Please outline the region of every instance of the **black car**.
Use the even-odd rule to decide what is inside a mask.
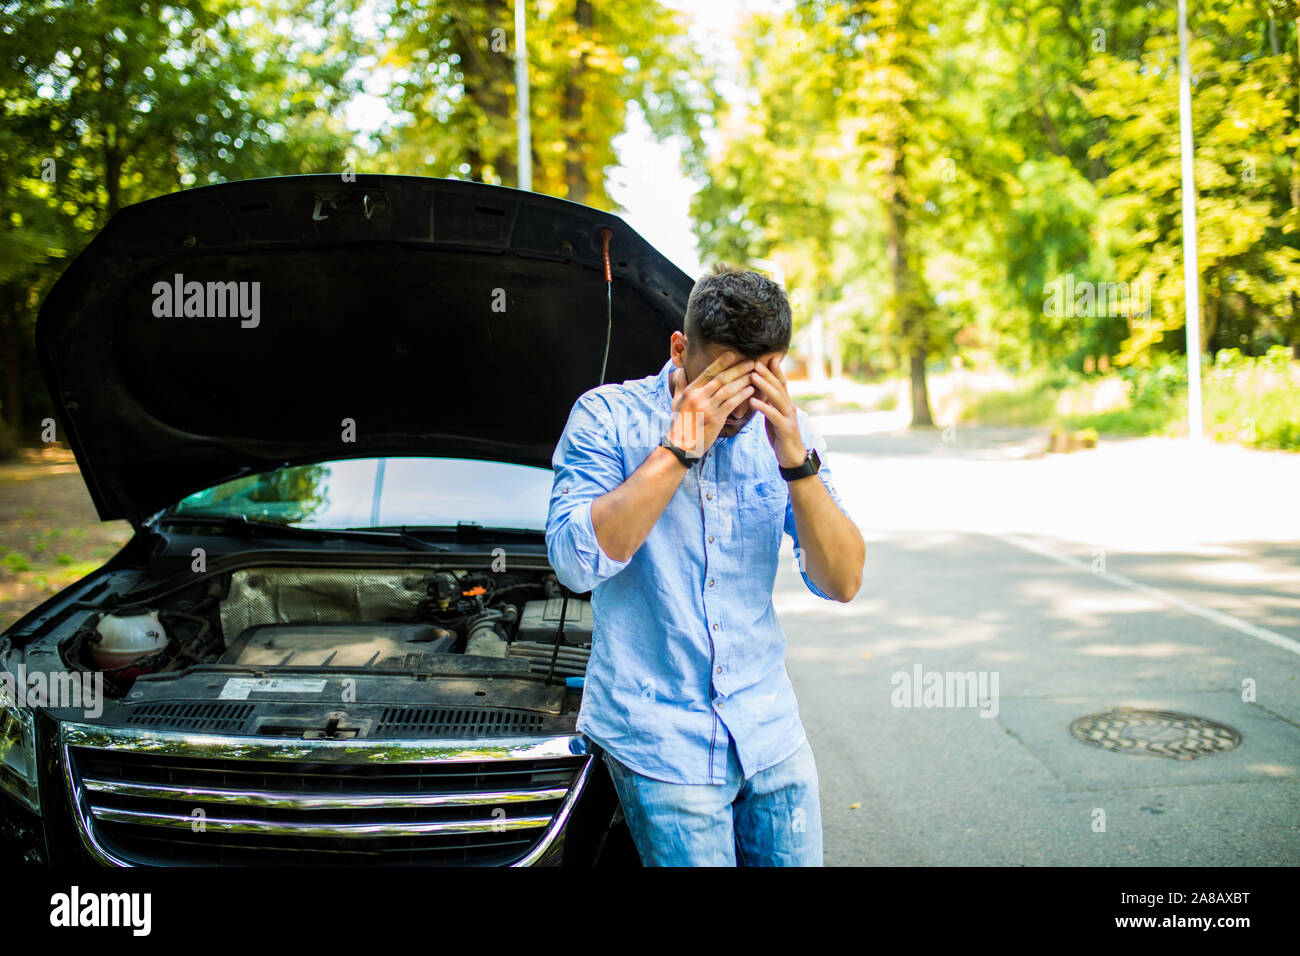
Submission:
[[[590,596],[566,593],[547,564],[544,532],[553,448],[576,396],[598,384],[656,373],[670,332],[679,328],[692,281],[617,217],[577,204],[502,187],[420,177],[320,176],[270,178],[192,189],[122,209],[66,271],[40,308],[36,343],[63,439],[73,450],[101,519],[129,519],[136,533],[105,566],[40,605],[0,637],[0,843],[14,860],[137,865],[237,864],[637,865],[635,853],[604,766],[575,725],[592,628]]]

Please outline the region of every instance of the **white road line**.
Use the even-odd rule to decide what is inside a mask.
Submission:
[[[1141,583],[1116,572],[1104,571],[1094,571],[1090,563],[1037,542],[1006,533],[992,535],[1008,543],[1068,566],[1076,568],[1125,588],[1147,595],[1186,612],[1256,638],[1300,656],[1300,642],[1275,632],[1250,623],[1220,611],[1191,603],[1169,592]]]

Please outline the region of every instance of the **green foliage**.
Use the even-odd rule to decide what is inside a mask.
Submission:
[[[1091,429],[1098,433],[1121,436],[1167,435],[1173,429],[1182,409],[1175,409],[1173,396],[1163,405],[1146,405],[1138,407],[1125,407],[1071,418],[1066,421],[1071,428]]]
[[[742,263],[764,260],[787,281],[799,334],[818,323],[847,367],[877,375],[908,372],[924,383],[926,365],[962,355],[968,367],[1012,367],[1031,375],[1013,395],[968,396],[974,415],[1011,422],[1047,417],[1142,433],[1175,433],[1183,417],[1185,345],[1177,56],[1174,5],[1114,0],[913,0],[793,0],[748,14],[738,39],[733,91],[687,35],[688,15],[660,0],[537,0],[527,3],[535,190],[610,209],[605,173],[617,161],[612,141],[639,114],[656,137],[680,143],[684,169],[703,185],[691,208],[702,255]],[[0,343],[0,389],[9,431],[0,426],[0,457],[15,448],[22,429],[48,412],[32,349],[32,320],[53,279],[120,206],[181,188],[240,178],[352,168],[516,183],[513,1],[297,0],[128,2],[121,0],[0,0]],[[1300,342],[1300,41],[1295,0],[1209,0],[1189,6],[1203,345],[1217,360],[1205,369],[1206,422],[1217,435],[1266,447],[1295,447],[1294,368],[1254,362]],[[1048,291],[1066,278],[1076,286],[1150,282],[1151,310],[1049,309]],[[349,110],[373,71],[393,80],[366,88],[392,109],[392,121],[369,139],[348,124]],[[1123,381],[1123,405],[1093,410],[1084,398]],[[1089,378],[1084,371],[1120,365],[1124,372]]]
[[[1182,235],[1176,39],[1173,6],[1104,1],[1002,0],[943,5],[802,0],[783,13],[755,15],[742,56],[753,98],[733,105],[718,123],[723,142],[694,208],[701,247],[707,256],[776,259],[807,307],[797,321],[819,312],[847,365],[874,371],[900,369],[919,340],[932,360],[962,353],[974,362],[1083,371],[1100,361],[1163,368],[1161,357],[1183,350]],[[1300,55],[1295,19],[1276,6],[1215,0],[1193,7],[1193,105],[1204,335],[1207,351],[1240,345],[1252,354],[1300,340],[1300,127],[1297,114]],[[1101,306],[1054,313],[1044,302],[1048,289],[1068,276],[1073,285],[1151,289],[1148,309]],[[1148,429],[1164,421],[1163,403],[1142,396],[1177,383],[1137,378],[1138,400],[1127,421]]]
[[[1063,367],[1028,373],[1012,389],[959,395],[963,409],[962,418],[982,424],[1064,428],[1072,431],[1087,430],[1116,435],[1157,435],[1169,433],[1186,414],[1186,374],[1180,363],[1166,357],[1147,367],[1123,368],[1104,376],[1079,374]],[[1123,402],[1098,410],[1089,410],[1108,386],[1118,386]]]
[[[873,402],[870,410],[877,411],[894,411],[898,406],[898,392],[892,389],[882,392],[879,398]]]
[[[1213,367],[1207,370],[1204,386],[1206,430],[1210,436],[1225,441],[1235,441],[1261,448],[1300,451],[1300,366],[1292,359],[1291,349],[1275,345],[1263,356],[1252,358],[1235,349],[1222,350],[1216,355]]]
[[[47,0],[29,4],[6,2],[0,28],[0,198],[0,324],[7,353],[3,376],[19,376],[4,392],[30,397],[31,410],[12,402],[6,410],[11,430],[48,412],[33,353],[32,333],[38,303],[67,264],[120,207],[185,187],[260,176],[342,169],[350,135],[340,117],[342,106],[360,89],[350,72],[361,47],[352,37],[353,0],[261,0],[252,7],[223,0],[177,0],[167,3],[77,0]]]
[[[37,307],[57,275],[119,208],[178,189],[240,179],[300,173],[373,171],[472,178],[515,185],[513,2],[309,0],[169,0],[159,3],[122,0],[0,0],[0,292],[0,395],[24,397],[5,409],[14,432],[50,413],[33,352],[33,330]],[[653,0],[531,0],[528,4],[535,190],[609,209],[604,170],[616,162],[613,141],[624,130],[630,109],[639,111],[656,137],[679,137],[686,170],[703,175],[703,129],[716,111],[711,74],[686,39],[684,16]],[[369,140],[348,125],[348,112],[375,66],[391,71],[394,120]],[[0,429],[0,458],[8,435]]]
[[[1295,22],[1279,24],[1257,5],[1213,1],[1196,9],[1196,35],[1188,46],[1194,81],[1192,110],[1197,194],[1197,236],[1202,285],[1202,343],[1209,352],[1241,340],[1295,342],[1300,329],[1300,254],[1296,152],[1300,145],[1297,119]],[[1123,278],[1149,277],[1155,290],[1151,321],[1134,323],[1118,357],[1121,362],[1144,363],[1153,351],[1183,348],[1183,279],[1177,57],[1172,5],[1152,15],[1162,28],[1149,35],[1135,55],[1099,54],[1085,71],[1094,88],[1082,98],[1092,113],[1108,122],[1108,135],[1093,145],[1092,154],[1103,159],[1112,172],[1098,185],[1105,200],[1101,220],[1117,236],[1116,269]]]
[[[1149,365],[1122,370],[1121,374],[1130,384],[1130,406],[1137,414],[1162,415],[1169,410],[1174,402],[1185,401],[1188,382],[1186,365],[1181,361],[1161,355]]]
[[[8,552],[0,561],[0,565],[2,565],[13,573],[22,573],[31,570],[32,566],[25,556],[18,552]]]
[[[604,171],[618,162],[612,141],[624,130],[630,105],[639,111],[657,138],[680,137],[686,171],[699,175],[703,162],[702,122],[716,111],[710,73],[686,40],[684,17],[654,0],[532,0],[526,6],[534,190],[602,208],[611,208]],[[397,118],[380,136],[378,166],[387,171],[472,179],[513,186],[518,184],[513,3],[508,0],[438,3],[415,0],[383,0],[380,5],[389,26],[380,65],[401,71],[388,101]]]
[[[967,389],[956,394],[960,420],[989,425],[1042,426],[1088,429],[1110,435],[1185,435],[1188,385],[1185,362],[1173,356],[1157,355],[1149,365],[1125,367],[1104,376],[1082,375],[1065,370],[1027,374],[1013,389],[978,392]],[[1261,448],[1300,451],[1300,365],[1287,347],[1274,347],[1261,357],[1251,357],[1235,349],[1221,350],[1203,369],[1203,398],[1206,435],[1213,439]],[[1123,404],[1097,411],[1071,411],[1088,404],[1088,399],[1109,383],[1123,383]]]
[[[1050,424],[1054,421],[1057,392],[1043,376],[1033,375],[1012,389],[981,392],[961,391],[956,394],[960,409],[959,420],[986,425],[1005,426],[1036,426]]]
[[[955,211],[979,209],[988,195],[968,173],[960,185],[949,175],[955,150],[965,155],[978,136],[965,127],[966,114],[948,106],[949,92],[958,96],[953,65],[968,51],[969,38],[941,4],[930,2],[801,0],[781,12],[754,16],[742,42],[741,56],[754,97],[733,103],[718,122],[724,140],[692,209],[703,254],[747,263],[760,258],[777,264],[796,303],[797,325],[818,313],[848,349],[884,368],[911,368],[923,389],[925,359],[950,353],[952,332],[976,310],[979,298],[962,294],[979,283],[971,274],[968,247],[987,245],[985,233],[951,228]],[[929,424],[930,409],[913,405],[914,421]]]

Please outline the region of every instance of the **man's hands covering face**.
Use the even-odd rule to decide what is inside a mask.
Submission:
[[[703,455],[717,438],[728,416],[756,391],[750,375],[756,363],[750,359],[736,360],[740,357],[732,351],[725,351],[690,384],[684,386],[685,371],[675,367],[671,374],[673,390],[673,418],[668,437],[671,442],[696,457]]]
[[[780,466],[788,468],[797,467],[805,461],[807,454],[797,422],[797,410],[788,393],[788,383],[781,369],[779,356],[772,355],[766,361],[755,363],[749,377],[758,390],[751,402],[766,418],[766,431]]]

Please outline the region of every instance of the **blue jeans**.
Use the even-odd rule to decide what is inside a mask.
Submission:
[[[823,866],[823,848],[817,772],[811,747],[807,740],[789,758],[744,780],[734,744],[729,740],[725,785],[685,785],[656,780],[633,771],[602,748],[603,759],[610,772],[642,863],[648,866]]]

